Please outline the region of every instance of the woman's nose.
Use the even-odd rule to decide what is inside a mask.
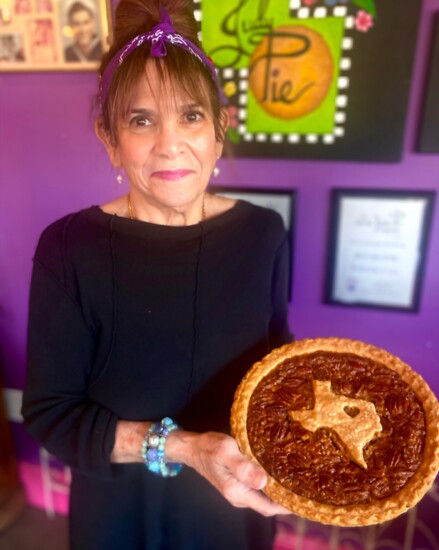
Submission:
[[[173,158],[179,155],[183,149],[183,141],[181,133],[181,129],[178,128],[178,125],[170,124],[162,124],[159,129],[156,136],[155,149],[156,153],[162,156]]]

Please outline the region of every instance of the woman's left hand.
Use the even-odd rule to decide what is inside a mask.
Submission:
[[[263,469],[249,460],[240,452],[234,439],[227,435],[215,432],[208,432],[200,434],[182,431],[174,431],[168,438],[166,449],[167,460],[174,462],[182,462],[193,468],[204,477],[235,507],[248,507],[265,516],[271,516],[279,514],[291,514],[291,512],[282,506],[273,502],[260,491],[267,484],[267,475]]]

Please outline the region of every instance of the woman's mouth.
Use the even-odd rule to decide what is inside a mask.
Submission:
[[[166,180],[170,180],[172,181],[181,179],[195,172],[193,170],[185,169],[178,169],[176,170],[164,170],[156,171],[151,174],[153,177]]]

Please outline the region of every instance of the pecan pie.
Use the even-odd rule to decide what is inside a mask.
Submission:
[[[434,395],[422,378],[398,358],[383,350],[358,341],[334,338],[302,340],[279,348],[254,365],[244,378],[236,391],[231,420],[232,432],[242,452],[260,464],[268,474],[268,482],[264,490],[268,496],[300,516],[324,523],[343,526],[368,525],[390,520],[416,504],[430,488],[439,468],[439,405]]]

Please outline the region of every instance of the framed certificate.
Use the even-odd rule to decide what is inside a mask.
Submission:
[[[419,307],[425,261],[435,193],[431,191],[399,191],[334,189],[332,193],[325,299],[326,303],[333,303],[346,306],[363,306],[417,311]]]

